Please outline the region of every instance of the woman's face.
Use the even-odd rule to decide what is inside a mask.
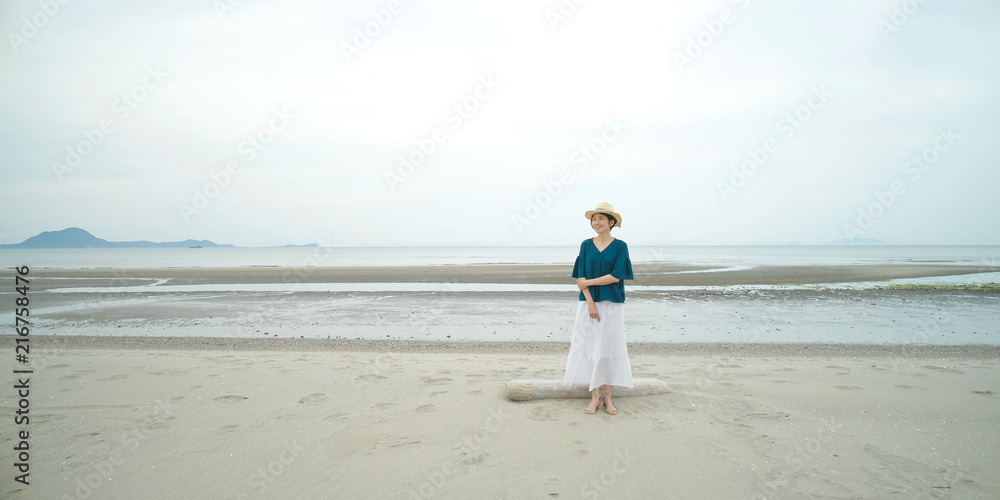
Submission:
[[[611,227],[610,222],[606,215],[602,214],[594,214],[591,219],[592,223],[592,227],[595,231],[599,233],[605,231],[609,231]]]

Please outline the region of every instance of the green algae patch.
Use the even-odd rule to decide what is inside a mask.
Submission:
[[[992,293],[1000,293],[1000,283],[986,283],[984,284],[895,284],[877,287],[878,289],[899,290],[922,290],[945,291],[968,291]]]

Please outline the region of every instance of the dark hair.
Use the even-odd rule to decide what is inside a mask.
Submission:
[[[611,222],[611,229],[617,227],[618,222],[616,218],[609,214],[600,212],[596,212],[592,215],[591,219],[598,214],[603,215]]]

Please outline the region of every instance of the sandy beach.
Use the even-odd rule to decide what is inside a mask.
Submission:
[[[17,431],[30,428],[30,486],[15,481],[17,469],[8,466],[0,491],[4,498],[603,498],[997,498],[1000,494],[1000,438],[995,429],[1000,413],[1000,317],[996,288],[836,287],[829,284],[998,272],[996,268],[926,264],[907,265],[793,266],[720,269],[668,264],[644,268],[628,301],[627,334],[634,377],[661,379],[673,389],[669,394],[616,399],[619,416],[582,414],[586,400],[547,399],[513,403],[504,394],[505,383],[514,379],[562,379],[575,291],[468,291],[462,284],[566,284],[565,268],[553,266],[446,266],[403,268],[32,270],[31,370],[11,383],[31,386],[27,397],[10,388],[1,395],[3,418],[11,423],[26,404],[31,424],[8,426],[2,438],[8,454],[22,443]],[[267,284],[390,283],[384,291],[268,290]],[[4,370],[13,376],[15,337],[0,336]],[[456,288],[405,291],[391,284],[443,283]]]
[[[503,390],[508,379],[561,379],[567,347],[564,343],[420,343],[296,340],[34,337],[35,372],[31,377],[31,486],[13,482],[10,467],[4,476],[4,498],[915,498],[996,498],[1000,493],[1000,439],[994,429],[1000,416],[1000,348],[977,346],[934,347],[825,345],[643,344],[630,345],[634,376],[666,380],[673,393],[616,400],[620,415],[583,415],[584,400],[509,401]],[[10,421],[16,402],[4,391],[3,418]],[[3,446],[10,451],[14,440],[8,425]],[[13,351],[11,336],[4,336],[3,350]]]

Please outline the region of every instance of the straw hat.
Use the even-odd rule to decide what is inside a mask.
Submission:
[[[620,214],[614,211],[614,209],[611,204],[604,202],[598,204],[594,210],[589,210],[585,212],[586,219],[591,220],[595,213],[602,213],[614,217],[617,221],[614,227],[620,227],[622,223],[622,218]]]

